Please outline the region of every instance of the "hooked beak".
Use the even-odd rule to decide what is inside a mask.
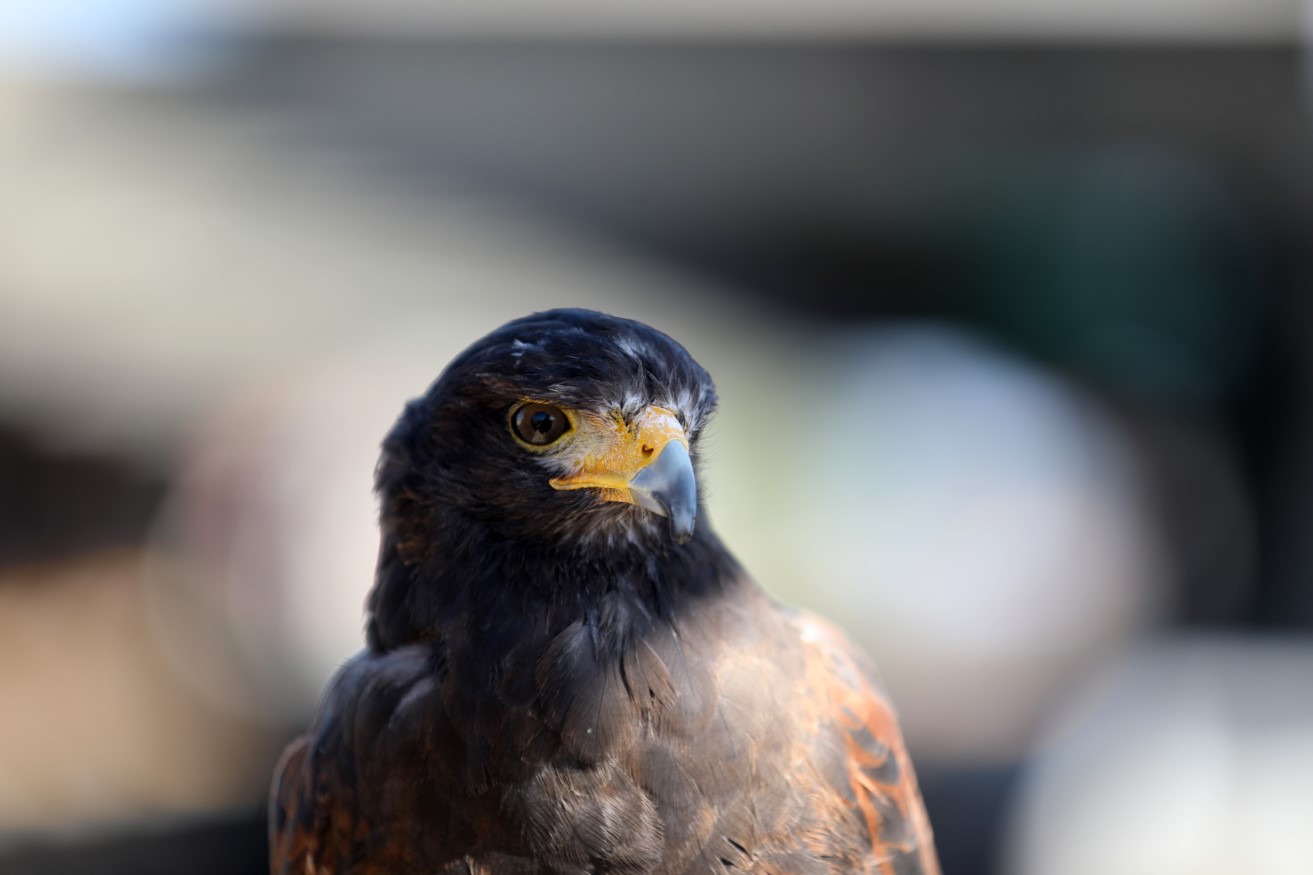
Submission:
[[[682,442],[672,441],[665,446],[654,462],[641,470],[629,483],[630,491],[638,505],[658,514],[669,518],[671,534],[676,543],[682,544],[691,538],[695,528],[697,505],[697,488],[694,470],[688,451]]]
[[[550,485],[557,490],[600,488],[603,499],[633,504],[669,519],[671,537],[681,545],[694,534],[697,509],[697,487],[695,474],[689,453],[687,436],[674,413],[664,408],[650,407],[629,424],[614,420],[581,421],[576,444],[580,451],[579,466],[572,475],[551,479]]]

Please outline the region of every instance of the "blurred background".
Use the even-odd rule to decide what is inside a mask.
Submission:
[[[948,875],[1313,873],[1313,150],[1313,79],[1300,0],[1108,0],[1095,4],[954,0],[666,3],[282,0],[59,0],[0,9],[0,873],[261,873],[265,867],[263,792],[279,750],[308,720],[324,679],[358,647],[377,539],[370,479],[378,442],[405,400],[421,392],[458,350],[507,319],[549,306],[588,306],[647,321],[680,339],[717,379],[723,400],[708,452],[710,511],[724,538],[770,591],[838,618],[875,656],[902,712]],[[805,477],[769,477],[778,459],[808,459]]]

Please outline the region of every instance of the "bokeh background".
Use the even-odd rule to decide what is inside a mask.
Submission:
[[[509,318],[556,305],[588,306],[645,320],[679,338],[716,376],[723,400],[708,464],[711,515],[724,537],[769,590],[838,618],[874,654],[901,710],[949,875],[1309,874],[1313,860],[1313,81],[1299,0],[994,0],[600,3],[596,1],[55,0],[0,8],[0,873],[258,873],[264,870],[263,794],[277,752],[308,719],[323,681],[358,646],[376,544],[371,466],[392,417],[467,343]]]

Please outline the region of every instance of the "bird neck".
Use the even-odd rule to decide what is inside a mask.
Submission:
[[[489,533],[467,530],[419,559],[405,559],[385,531],[375,584],[369,598],[367,633],[370,649],[385,650],[419,641],[451,639],[454,632],[487,640],[468,642],[482,650],[503,640],[508,648],[525,635],[552,634],[577,622],[587,625],[600,640],[620,641],[690,609],[744,579],[741,568],[709,526],[705,525],[684,545],[526,543],[499,539]]]

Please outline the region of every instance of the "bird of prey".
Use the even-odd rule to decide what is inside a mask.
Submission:
[[[589,873],[694,873],[938,875],[931,831],[896,717],[865,656],[827,622],[775,602],[750,579],[706,523],[698,490],[699,441],[717,402],[711,378],[676,341],[641,323],[583,310],[554,310],[509,322],[460,354],[422,397],[410,402],[384,442],[376,477],[381,506],[381,549],[367,611],[367,646],[331,680],[311,730],[288,748],[275,774],[270,803],[271,863],[276,875],[585,875]]]

